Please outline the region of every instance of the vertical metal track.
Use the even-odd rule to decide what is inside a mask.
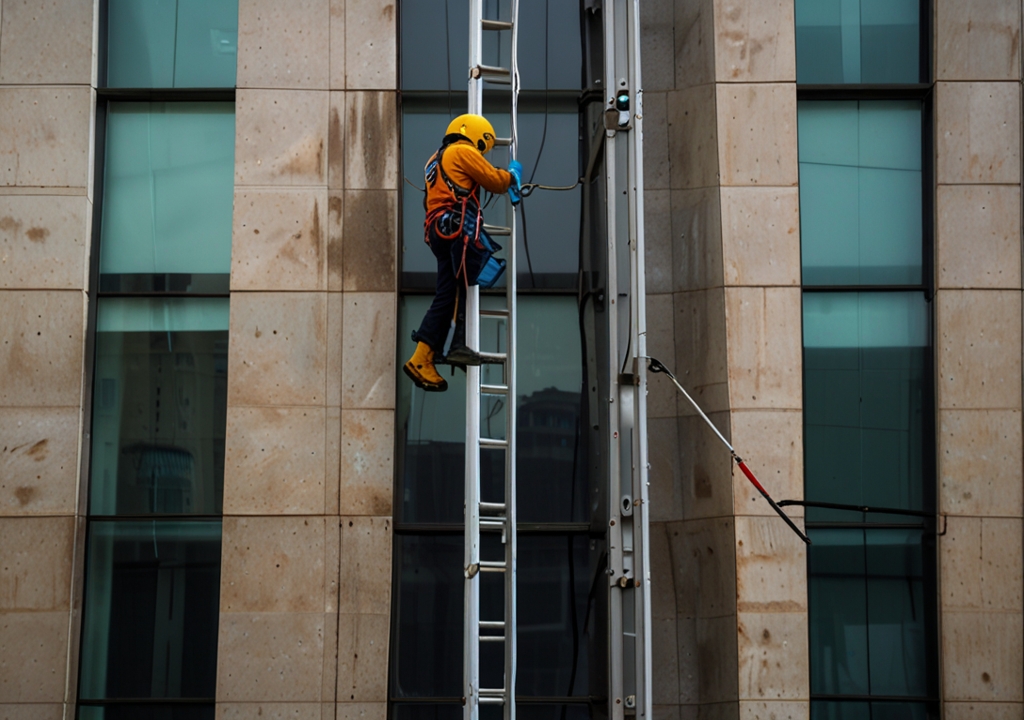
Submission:
[[[515,720],[516,652],[516,588],[517,544],[516,521],[516,351],[517,307],[516,222],[512,211],[508,228],[488,228],[493,234],[507,236],[506,305],[504,309],[483,311],[505,323],[505,352],[482,353],[485,366],[467,368],[465,467],[465,541],[464,720],[479,720],[481,704],[502,704],[505,720]],[[483,18],[483,0],[469,0],[469,57],[468,112],[483,115],[483,91],[485,78],[509,85],[511,93],[509,110],[511,137],[498,143],[509,145],[510,159],[517,156],[518,125],[517,108],[519,81],[517,62],[518,30],[518,0],[510,0],[510,19]],[[504,452],[504,497],[499,500],[481,496],[481,448]],[[481,577],[482,572],[498,572],[504,575],[504,610],[502,619],[480,617]],[[504,644],[503,682],[501,688],[485,688],[480,685],[480,642]],[[485,398],[497,398],[505,404],[505,438],[481,438],[481,405]],[[483,64],[484,36],[511,31],[511,63],[509,68],[490,67]],[[470,286],[467,299],[466,340],[468,347],[480,351],[480,295],[478,286]],[[481,559],[481,532],[500,533],[504,551],[504,560]],[[501,368],[501,379],[495,382],[490,376],[494,371],[492,364]],[[487,367],[488,382],[481,381]]]

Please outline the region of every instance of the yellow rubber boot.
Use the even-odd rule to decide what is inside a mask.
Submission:
[[[403,367],[404,372],[414,383],[418,387],[429,392],[442,392],[447,390],[448,385],[445,379],[439,375],[434,365],[434,352],[426,343],[418,342],[417,347],[412,357],[407,361]]]

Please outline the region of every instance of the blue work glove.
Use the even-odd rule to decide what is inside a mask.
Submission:
[[[513,205],[518,205],[521,201],[522,197],[521,192],[521,186],[522,166],[520,162],[513,160],[509,163],[508,171],[512,176],[513,182],[510,186],[508,192]]]

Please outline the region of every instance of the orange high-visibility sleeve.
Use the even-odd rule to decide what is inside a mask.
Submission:
[[[475,182],[492,193],[506,193],[512,181],[512,176],[508,171],[494,167],[475,147],[468,143],[459,142],[452,145],[445,152],[443,159],[444,169],[454,183],[469,189]]]

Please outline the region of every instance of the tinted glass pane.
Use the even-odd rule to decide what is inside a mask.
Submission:
[[[575,297],[520,297],[518,337],[518,400],[517,467],[519,520],[525,522],[559,521],[586,521],[589,516],[586,473],[577,446],[582,369]],[[400,522],[463,522],[465,389],[464,375],[458,371],[452,376],[447,366],[438,366],[450,384],[446,393],[425,393],[414,388],[406,376],[398,369],[398,434],[400,486]],[[399,315],[399,366],[413,349],[410,333],[419,323],[430,301],[428,296],[404,296]],[[499,451],[486,451],[481,455],[483,499],[500,499],[504,480],[504,454]],[[495,319],[483,319],[480,338],[484,350],[504,350],[504,327]],[[503,298],[484,298],[487,304],[504,304]],[[493,404],[495,423],[505,410]],[[483,414],[483,432],[499,432],[487,426],[487,414]],[[484,373],[500,373],[495,365]]]
[[[221,535],[221,521],[152,520],[150,521],[91,522],[87,552],[87,578],[82,641],[80,698],[85,699],[129,698],[213,698],[215,690]]]
[[[462,720],[463,714],[463,708],[461,704],[419,703],[396,703],[390,703],[392,720]]]
[[[885,696],[926,696],[925,615],[923,584],[923,531],[884,529],[814,529],[809,531],[813,542],[808,551],[809,565],[811,692],[825,694],[871,694]]]
[[[797,81],[803,84],[827,84],[860,83],[869,84],[921,82],[920,53],[920,4],[918,0],[796,0],[795,9],[797,53]]]
[[[164,705],[152,704],[120,704],[105,706],[78,706],[78,720],[215,720],[215,705],[211,704]]]
[[[156,88],[187,88],[214,87],[231,88],[235,86],[238,22],[238,0],[108,0],[107,11],[108,20],[107,81],[108,87]]]
[[[922,177],[921,104],[916,101],[826,102],[805,100],[798,105],[802,265],[804,285],[879,284],[914,284],[922,281]]]
[[[234,108],[232,103],[110,103],[108,110],[100,268],[101,274],[229,273],[234,179]]]
[[[518,270],[520,287],[575,289],[577,281],[579,237],[580,191],[537,191],[525,202],[526,222],[525,232],[520,211],[518,241]],[[571,113],[556,111],[519,113],[520,160],[524,167],[524,183],[530,179],[548,185],[571,186],[578,178],[578,117],[575,110]],[[449,119],[447,112],[439,112],[436,103],[419,107],[407,102],[403,119],[403,171],[406,178],[422,189],[424,182],[423,166],[440,144]],[[403,194],[403,286],[433,290],[437,261],[423,240],[423,193],[406,185]],[[508,203],[499,197],[484,210],[488,224],[508,226],[509,222]],[[497,167],[508,167],[507,148],[496,148],[486,156]],[[498,136],[509,136],[508,119],[496,114],[492,117]],[[496,238],[501,245],[506,239]]]
[[[97,321],[90,493],[90,512],[95,515],[162,513],[220,513],[222,499],[226,410],[228,327],[228,300],[224,298],[154,299],[103,298],[99,301]]]
[[[466,90],[468,67],[468,4],[456,0],[419,0],[401,5],[402,71],[403,90]],[[519,0],[519,70],[523,89],[579,89],[581,81],[581,57],[579,4],[554,0]],[[509,31],[495,32],[484,32],[483,50],[484,64],[509,67],[511,38]],[[483,0],[483,16],[492,19],[509,19],[509,0]],[[445,55],[450,62],[445,67]]]
[[[519,646],[518,695],[531,696],[586,695],[589,681],[588,659],[591,635],[595,632],[596,609],[587,607],[589,587],[593,581],[592,563],[598,550],[586,536],[518,536],[518,604]],[[396,548],[399,577],[398,602],[394,618],[392,694],[398,697],[460,697],[462,684],[463,570],[463,536],[459,534],[439,536],[396,535]],[[497,574],[482,575],[481,619],[500,620],[503,612],[503,579]],[[501,643],[487,644],[481,654],[481,684],[501,683]],[[485,536],[484,558],[496,559],[502,547],[494,536]]]
[[[805,491],[807,500],[917,510],[923,509],[925,448],[926,398],[931,391],[927,371],[930,347],[928,304],[921,293],[804,293],[804,371]],[[808,508],[808,520],[851,519],[838,512]]]

